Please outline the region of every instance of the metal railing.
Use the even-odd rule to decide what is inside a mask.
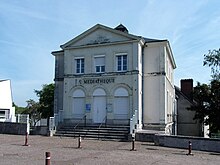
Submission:
[[[103,124],[104,123],[106,128],[107,120],[107,114],[103,119],[99,126],[99,128],[101,128]],[[106,122],[104,122],[104,121],[105,121]]]
[[[54,117],[50,117],[49,120],[49,129],[50,131],[55,130],[55,118]]]
[[[130,119],[130,134],[134,136],[135,133],[137,128],[138,121],[137,114],[137,110],[135,110],[131,118]]]
[[[27,124],[27,128],[26,133],[27,131],[29,135],[30,133],[30,121],[29,114],[17,114],[16,117],[16,122],[19,123],[23,123]]]
[[[107,114],[103,119],[98,128],[98,140],[100,136],[100,129],[102,126],[104,122],[106,128],[107,120]]]
[[[220,133],[211,133],[211,137],[209,138],[213,138],[220,139]]]
[[[82,124],[83,119],[84,121],[84,127],[86,127],[86,115],[84,115],[80,120],[74,127],[74,133],[76,129],[81,122]]]

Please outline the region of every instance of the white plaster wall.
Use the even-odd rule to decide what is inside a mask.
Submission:
[[[95,47],[91,47],[79,49],[66,50],[65,52],[64,71],[65,74],[75,74],[75,58],[84,57],[85,63],[85,74],[95,73],[94,58],[96,56],[100,55],[104,55],[105,57],[105,72],[115,72],[116,70],[116,54],[119,53],[127,53],[128,55],[128,70],[133,70],[137,67],[133,68],[132,65],[132,59],[133,61],[132,53],[133,55],[132,43],[128,44],[116,45],[110,45]]]
[[[165,61],[166,80],[165,82],[166,94],[165,103],[166,103],[165,107],[166,111],[165,109],[166,114],[165,119],[166,123],[171,123],[173,122],[174,106],[175,93],[174,84],[174,69],[170,59],[170,56],[169,51],[167,51],[166,47],[164,47],[165,57],[166,60]]]
[[[9,110],[9,115],[7,120],[6,118],[6,121],[11,122],[15,122],[15,109],[16,108],[12,107],[12,96],[11,85],[10,80],[2,80],[4,81],[0,81],[0,109],[5,109]]]
[[[138,99],[137,103],[138,101],[138,107],[137,105],[138,109],[137,108],[138,115],[138,129],[142,129],[142,124],[143,120],[142,122],[143,116],[142,118],[143,112],[143,89],[142,82],[143,84],[142,80],[143,80],[142,76],[143,70],[142,51],[142,46],[140,42],[138,46],[138,51],[137,51],[138,53],[136,65],[139,71],[138,78],[138,84],[137,82],[138,88]]]
[[[177,108],[178,112],[177,120],[178,124],[177,127],[177,131],[178,135],[191,136],[201,136],[201,125],[198,120],[195,120],[193,119],[195,115],[195,111],[191,111],[186,108],[190,107],[192,104],[192,103],[182,95],[177,92],[178,96],[178,106]]]
[[[72,111],[71,104],[72,99],[71,94],[72,90],[81,86],[77,82],[82,78],[92,78],[96,77],[100,78],[107,77],[114,77],[115,81],[114,83],[106,84],[84,84],[81,88],[85,90],[86,96],[86,103],[92,104],[92,93],[95,88],[99,87],[103,88],[106,92],[107,96],[107,104],[113,104],[113,94],[115,89],[120,86],[124,86],[128,90],[129,94],[129,112],[130,110],[129,117],[133,112],[133,110],[137,109],[141,109],[141,106],[138,106],[138,104],[141,100],[141,93],[140,95],[141,84],[139,90],[137,85],[141,83],[141,79],[135,74],[127,73],[129,74],[116,74],[116,53],[127,53],[128,57],[128,71],[132,71],[137,69],[137,64],[140,60],[141,53],[139,53],[141,47],[138,47],[138,43],[126,43],[124,44],[113,45],[111,44],[103,46],[92,47],[73,49],[65,51],[64,62],[64,74],[69,75],[75,75],[75,58],[84,57],[85,63],[85,73],[90,75],[84,75],[77,77],[64,78],[64,105],[63,103],[64,108],[65,118],[71,118]],[[95,73],[94,58],[97,55],[105,55],[105,74],[100,75]],[[89,114],[88,117],[92,117],[92,114]]]
[[[55,78],[63,78],[64,70],[64,53],[60,53],[56,55],[55,58]]]
[[[3,109],[11,109],[12,105],[12,98],[11,87],[10,80],[3,80],[5,81],[0,81],[0,108]]]
[[[170,58],[171,56],[166,43],[154,43],[149,45],[145,48],[144,55],[144,123],[152,123],[164,125],[168,124],[172,124],[173,120],[174,106],[175,93],[173,81],[174,66],[172,64]]]
[[[160,108],[159,101],[160,100],[159,95],[159,86],[160,86],[158,77],[152,75],[149,73],[158,72],[159,72],[159,67],[158,60],[159,62],[160,53],[159,49],[156,47],[145,47],[144,54],[144,99],[144,123],[159,123],[159,118],[160,114],[159,109]]]
[[[165,114],[164,109],[165,111],[165,105],[164,101],[165,97],[165,88],[164,75],[159,74],[163,72],[164,72],[164,52],[163,45],[157,44],[153,44],[146,47],[145,46],[144,55],[144,91],[143,89],[144,95],[144,113],[144,123],[164,124],[165,120]]]
[[[144,123],[160,123],[160,107],[161,109],[160,96],[160,77],[149,77],[144,79],[145,82],[144,87],[144,98],[143,102],[144,106]]]

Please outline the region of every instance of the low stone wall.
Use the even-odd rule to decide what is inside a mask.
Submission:
[[[33,135],[44,135],[44,136],[48,135],[49,131],[48,132],[48,127],[46,126],[34,126],[36,127],[32,127],[30,131],[30,134]]]
[[[136,141],[150,142],[154,142],[155,137],[155,133],[136,133],[135,136]]]
[[[23,123],[19,123],[5,122],[0,122],[0,134],[8,134],[21,135],[25,135],[27,131],[27,124]]]
[[[136,136],[136,140],[139,141],[154,142],[156,146],[157,145],[167,147],[178,148],[182,148],[187,149],[189,146],[189,140],[192,144],[192,150],[208,151],[213,152],[220,152],[220,139],[215,139],[198,137],[184,136],[163,135],[159,134],[141,133],[137,133]]]
[[[178,136],[158,135],[155,135],[154,143],[157,145],[162,146],[180,148],[188,148],[189,140],[192,144],[192,150],[210,151],[215,152],[220,152],[220,139],[216,139],[204,138],[196,137]]]

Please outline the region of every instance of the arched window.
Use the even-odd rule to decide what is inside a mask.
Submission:
[[[93,122],[96,123],[100,123],[105,122],[104,120],[106,116],[106,92],[101,88],[97,88],[93,93]]]
[[[105,96],[106,94],[106,93],[102,88],[98,88],[93,92],[93,96]]]
[[[115,119],[128,119],[129,117],[128,113],[129,111],[129,97],[128,92],[125,88],[119,87],[121,88],[117,88],[114,93],[114,113]]]
[[[72,106],[72,110],[73,118],[82,118],[85,112],[85,95],[84,91],[81,90],[81,89],[77,89],[73,92],[72,99],[73,97]]]

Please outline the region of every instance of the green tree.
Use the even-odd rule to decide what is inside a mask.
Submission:
[[[219,131],[220,131],[220,99],[220,81],[216,80],[212,80],[210,84],[202,84],[198,83],[196,87],[194,88],[193,97],[196,102],[196,104],[191,106],[189,109],[192,110],[196,111],[194,119],[199,119],[200,122],[204,122],[205,125],[209,125],[209,129],[210,133],[216,133]]]
[[[220,80],[220,48],[217,50],[215,49],[211,51],[210,49],[208,53],[204,55],[204,60],[203,64],[204,66],[208,66],[212,68],[211,69],[212,75],[211,75],[213,79]]]
[[[15,113],[18,114],[22,114],[26,111],[26,107],[21,107],[17,106],[13,101],[13,105],[11,106],[15,107]]]
[[[217,133],[220,129],[220,49],[216,50],[214,49],[213,51],[209,50],[208,54],[204,54],[204,59],[203,66],[207,66],[211,67],[211,75],[212,79],[210,83],[211,84],[202,84],[198,83],[196,87],[194,88],[193,97],[196,102],[196,104],[192,106],[188,109],[196,111],[194,119],[199,119],[201,123],[203,121],[205,125],[209,125],[209,129],[210,133]]]
[[[41,118],[40,106],[39,102],[37,102],[31,99],[30,99],[26,101],[27,103],[26,110],[22,113],[29,114],[32,124],[33,125],[35,126],[36,124]]]
[[[39,97],[40,109],[42,119],[43,118],[48,118],[53,116],[54,100],[54,92],[55,86],[52,82],[51,84],[45,84],[43,85],[41,90],[35,90],[36,95]]]

